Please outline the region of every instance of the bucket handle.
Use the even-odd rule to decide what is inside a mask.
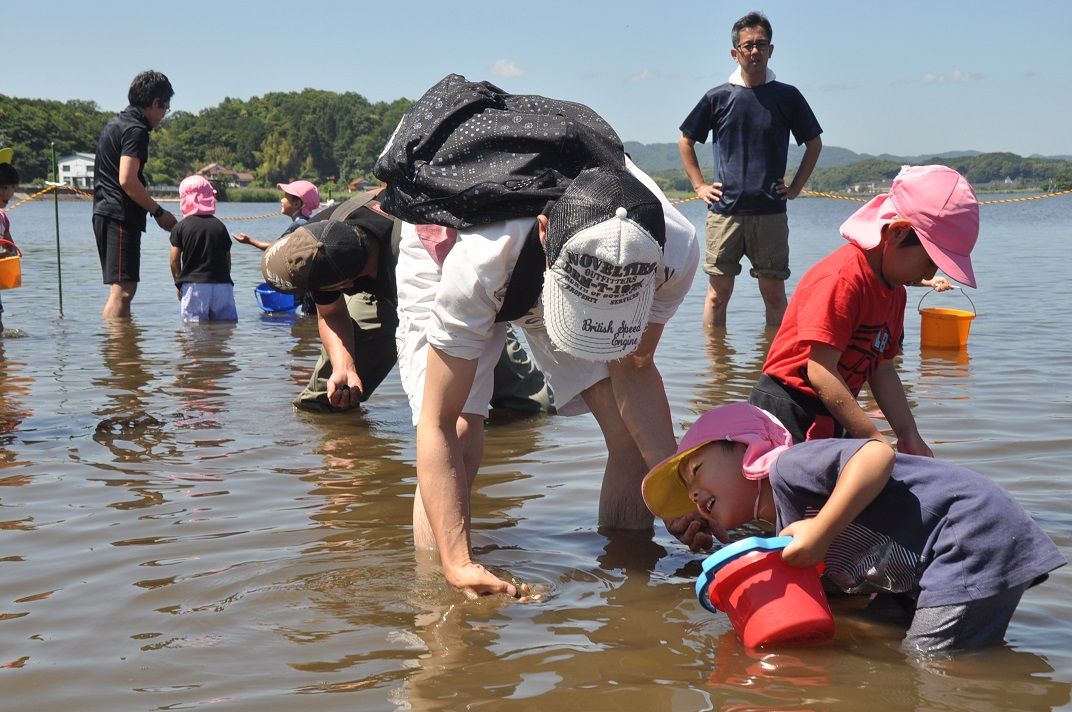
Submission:
[[[11,248],[14,249],[18,257],[22,257],[23,254],[20,248],[12,241],[5,239],[0,239],[0,250],[7,249]]]
[[[977,309],[972,300],[965,290],[961,287],[953,286],[952,289],[959,290],[962,295],[967,299],[971,305],[972,311],[973,314],[977,315]],[[924,299],[932,293],[937,292],[933,287],[924,293],[917,305],[917,312],[921,312],[921,306]]]

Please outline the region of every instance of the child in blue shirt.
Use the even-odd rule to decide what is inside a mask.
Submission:
[[[975,648],[1000,643],[1022,593],[1068,561],[1010,494],[988,478],[954,464],[927,457],[899,454],[881,439],[823,439],[793,445],[788,431],[769,413],[749,404],[739,403],[719,407],[702,416],[684,436],[676,453],[653,468],[643,480],[643,498],[651,511],[667,520],[698,512],[720,541],[727,542],[727,530],[757,519],[774,522],[780,534],[794,537],[781,556],[789,564],[804,567],[825,563],[824,582],[847,594],[887,593],[902,594],[913,602],[914,612],[903,647],[922,652]]]

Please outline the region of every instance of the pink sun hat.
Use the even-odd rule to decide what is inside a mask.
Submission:
[[[184,217],[195,215],[213,215],[216,208],[216,192],[208,180],[198,174],[185,178],[179,185],[180,211]]]
[[[301,200],[302,206],[301,212],[304,217],[308,218],[320,206],[320,197],[318,189],[312,182],[305,180],[299,180],[289,183],[280,183],[276,185],[284,192],[297,197]]]
[[[792,444],[792,438],[784,426],[772,414],[749,403],[739,402],[716,407],[703,415],[687,431],[675,453],[652,468],[642,481],[642,496],[650,511],[663,519],[679,517],[697,510],[679,473],[679,469],[683,460],[704,446],[714,441],[725,440],[746,444],[741,475],[750,481],[768,478],[773,461]]]
[[[915,231],[928,255],[942,272],[957,281],[971,287],[977,286],[970,258],[970,254],[977,240],[979,229],[979,209],[976,195],[967,180],[955,170],[941,165],[905,166],[894,180],[888,193],[877,196],[858,210],[841,225],[840,234],[865,251],[879,245],[882,226],[900,219],[908,222]]]

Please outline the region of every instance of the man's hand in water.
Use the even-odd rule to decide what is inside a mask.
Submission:
[[[707,551],[712,547],[715,537],[708,522],[697,512],[693,512],[681,517],[663,520],[667,531],[688,546],[692,552]]]
[[[363,393],[363,386],[361,380],[356,371],[333,373],[326,383],[328,401],[331,406],[341,410],[345,410],[356,407],[360,404]]]
[[[518,588],[513,584],[498,578],[484,567],[474,562],[469,562],[451,570],[444,569],[447,580],[454,588],[458,589],[470,599],[475,599],[481,596],[500,594],[504,594],[515,598],[519,597]]]

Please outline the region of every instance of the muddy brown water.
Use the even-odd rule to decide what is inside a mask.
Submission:
[[[415,480],[413,430],[397,376],[390,376],[364,413],[343,418],[300,414],[289,405],[317,356],[313,319],[261,316],[253,299],[259,252],[235,244],[234,270],[240,322],[182,328],[168,270],[166,236],[154,227],[144,238],[142,280],[130,324],[106,325],[98,316],[105,297],[85,203],[60,203],[64,314],[58,315],[53,204],[39,201],[11,210],[12,232],[25,251],[23,288],[2,292],[6,333],[0,347],[0,708],[15,710],[652,710],[1072,710],[1072,573],[1064,568],[1024,597],[1003,647],[946,660],[916,661],[899,652],[899,630],[863,622],[850,605],[837,605],[837,638],[826,647],[759,652],[743,650],[725,618],[702,610],[691,591],[700,561],[660,530],[652,537],[598,530],[594,523],[604,454],[598,429],[591,417],[493,418],[473,501],[474,543],[481,561],[544,588],[545,599],[525,606],[491,598],[469,603],[446,587],[435,565],[412,552],[410,511]],[[1072,197],[982,208],[983,228],[975,259],[981,289],[970,293],[978,310],[965,351],[921,349],[912,292],[901,373],[922,432],[939,456],[970,466],[1009,488],[1065,551],[1072,554],[1069,456],[1072,450],[1072,289],[1068,282]],[[698,327],[705,283],[701,276],[668,329],[658,356],[679,434],[707,407],[746,397],[769,342],[754,281],[739,279],[726,332],[707,339]],[[841,244],[836,228],[856,203],[803,198],[791,204],[793,283],[815,260]],[[286,224],[279,217],[228,225],[270,239]],[[220,216],[258,215],[275,206],[223,204]],[[966,306],[957,292],[929,297],[938,306]],[[682,209],[699,226],[703,210],[692,202]]]

